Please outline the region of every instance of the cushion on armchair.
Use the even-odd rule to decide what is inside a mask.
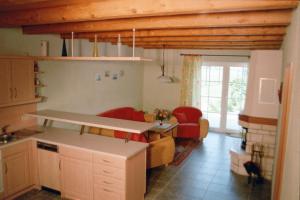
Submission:
[[[178,137],[189,138],[198,138],[200,133],[200,125],[195,123],[183,123],[178,125],[177,134]]]
[[[174,113],[174,115],[177,119],[179,123],[187,123],[188,121],[187,117],[185,113]]]

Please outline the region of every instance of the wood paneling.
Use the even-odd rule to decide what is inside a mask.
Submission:
[[[28,104],[26,105],[22,105],[10,107],[2,108],[0,108],[0,127],[4,126],[5,125],[10,125],[10,129],[11,131],[20,129],[36,125],[37,120],[33,118],[27,119],[23,119],[23,115],[26,113],[36,112],[36,104]]]
[[[81,22],[67,23],[43,25],[31,26],[27,26],[23,27],[23,32],[29,34],[55,33],[82,32],[109,31],[113,31],[139,29],[162,29],[185,28],[196,28],[219,27],[232,27],[255,26],[270,26],[287,25],[290,23],[291,15],[291,10],[284,10],[278,11],[274,11],[241,12],[225,13],[219,14],[221,13],[206,14],[174,16],[150,17],[126,19],[121,19],[97,21]]]
[[[256,117],[245,115],[240,114],[239,116],[239,120],[250,123],[252,123],[266,125],[272,125],[277,126],[278,121],[277,119],[269,118]]]
[[[100,20],[141,17],[174,15],[185,14],[189,14],[229,12],[242,11],[265,10],[281,9],[296,8],[298,1],[266,0],[257,1],[249,0],[238,1],[234,0],[219,1],[203,0],[183,0],[160,0],[154,3],[148,0],[111,0],[109,1],[81,1],[81,4],[73,4],[69,0],[69,4],[60,6],[52,7],[54,3],[49,2],[49,8],[45,5],[35,9],[28,9],[15,12],[2,12],[0,15],[0,24],[3,26],[29,25],[40,24],[47,24],[67,22]],[[39,2],[45,4],[48,2]],[[23,3],[24,6],[27,5]]]

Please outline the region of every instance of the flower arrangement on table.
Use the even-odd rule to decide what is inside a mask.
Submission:
[[[155,109],[154,113],[156,116],[156,120],[159,120],[160,121],[160,125],[162,125],[164,120],[170,119],[171,115],[171,112],[169,110],[163,109]]]

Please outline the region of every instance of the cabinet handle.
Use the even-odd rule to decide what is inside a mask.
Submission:
[[[59,170],[61,170],[61,160],[59,160]]]
[[[113,184],[113,183],[105,181],[103,181],[104,184],[108,184],[109,185]]]
[[[106,163],[112,163],[110,161],[103,159],[101,160]]]
[[[5,162],[5,174],[9,173],[8,172],[7,162],[6,164]]]
[[[17,90],[18,89],[14,88],[15,92],[15,98],[17,98]]]
[[[104,170],[102,171],[107,174],[111,174],[111,172]]]
[[[113,191],[103,188],[104,191],[112,193]]]

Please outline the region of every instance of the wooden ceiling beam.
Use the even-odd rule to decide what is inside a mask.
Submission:
[[[283,36],[189,36],[190,37],[186,36],[182,37],[157,37],[137,38],[134,40],[137,42],[186,42],[184,41],[197,42],[212,41],[216,42],[229,41],[227,42],[242,41],[246,42],[249,41],[280,41],[280,43],[283,39]],[[117,42],[117,39],[113,38],[109,39],[107,39],[97,40],[100,42]],[[128,42],[132,42],[132,38],[123,38],[122,41],[124,43]],[[90,41],[93,42],[95,38],[90,38]]]
[[[278,49],[281,47],[279,46],[242,46],[198,46],[192,45],[194,46],[139,46],[140,48],[149,49],[204,49],[225,50],[259,50],[257,49],[263,50]]]
[[[134,27],[136,30],[143,29],[167,29],[186,28],[231,27],[242,27],[265,26],[284,26],[290,23],[292,13],[291,10],[282,10],[280,11],[277,10],[273,11],[242,12],[226,13],[203,14],[193,15],[171,16],[154,17],[108,20],[100,21],[80,22],[56,24],[29,26],[23,27],[23,32],[29,34],[63,33],[78,32],[87,32],[110,31],[132,30]]]
[[[151,30],[139,30],[135,32],[136,37],[157,37],[180,36],[196,36],[221,35],[225,36],[236,35],[242,36],[251,35],[284,35],[286,32],[286,26],[279,26],[277,27],[244,27],[222,28],[210,28],[188,29],[175,29],[169,30],[171,29],[163,30],[165,29]],[[117,38],[120,33],[121,38],[132,37],[132,31],[116,31],[114,32],[103,32],[81,33],[75,33],[75,38],[93,38],[96,34],[100,38]],[[62,38],[68,39],[72,38],[70,33],[66,33],[61,35]]]
[[[68,6],[81,3],[82,5],[82,0],[35,0],[0,0],[0,12],[7,12],[14,11],[27,10],[40,9],[57,7],[64,6]],[[96,1],[98,0],[85,0],[86,4],[88,2]]]
[[[264,45],[264,46],[271,45],[281,45],[281,41],[261,41],[243,42],[229,42],[225,41],[217,42],[209,42],[205,41],[199,42],[189,41],[191,42],[137,42],[136,44],[137,46],[141,46],[162,45],[168,45],[187,46],[191,46],[195,45],[200,46],[200,45],[209,46],[239,46]],[[132,43],[122,43],[125,45],[132,46]],[[111,43],[115,45],[117,43]]]
[[[216,1],[206,0],[171,0],[159,0],[154,3],[148,0],[110,0],[108,1],[93,1],[91,2],[81,1],[81,4],[71,4],[54,7],[44,7],[26,10],[21,10],[6,12],[4,11],[0,13],[0,23],[2,27],[27,25],[50,24],[70,22],[116,19],[125,18],[130,18],[156,16],[191,14],[207,13],[232,12],[266,10],[285,9],[289,9],[297,7],[298,1],[294,0],[262,0],[258,1],[248,0],[239,1],[235,0],[220,0]],[[8,1],[6,0],[1,2],[4,3]]]

